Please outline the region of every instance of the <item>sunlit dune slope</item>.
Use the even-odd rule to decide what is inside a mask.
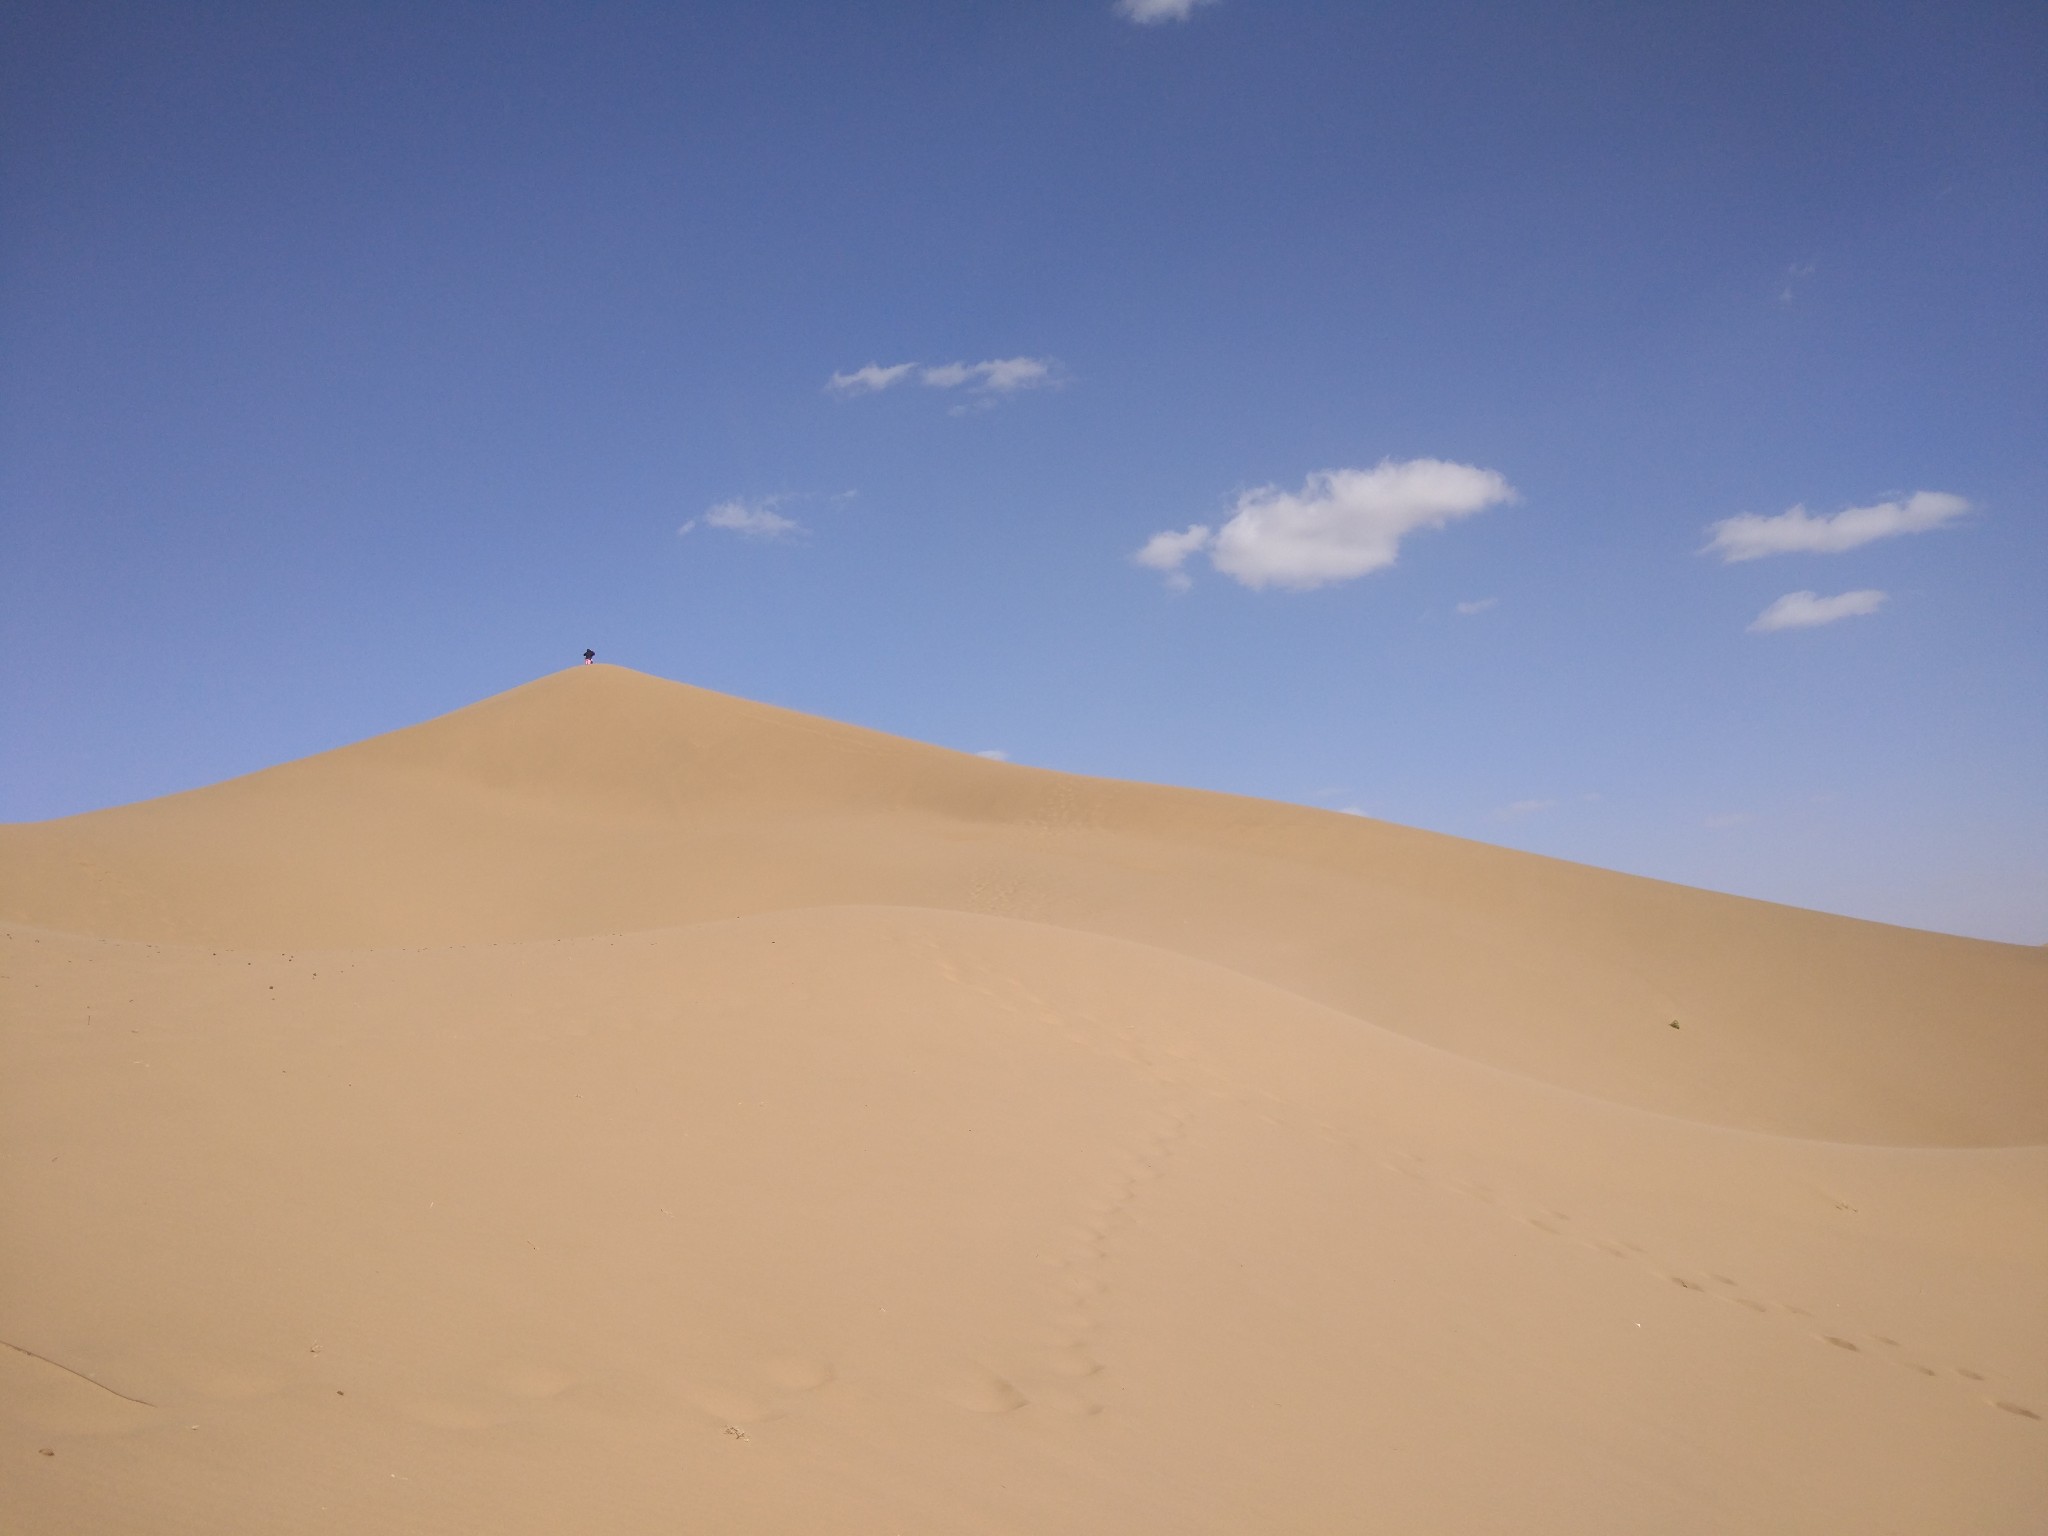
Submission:
[[[406,950],[206,951],[13,930],[0,950],[32,1029],[0,1036],[7,1143],[0,1326],[0,1495],[24,1532],[853,1532],[1244,1533],[2030,1532],[2048,1486],[2047,1156],[2037,1149],[1935,1151],[1791,1141],[1646,1114],[1496,1071],[1172,951],[1008,919],[873,905],[799,911],[615,937]]]
[[[104,1536],[875,1535],[1240,1536],[1250,1533],[2034,1536],[2048,1489],[2048,955],[1739,901],[1302,808],[1008,767],[603,667],[561,674],[420,727],[193,793],[0,835],[0,1531]]]
[[[1459,1054],[1600,1097],[1719,1125],[1865,1143],[2007,1146],[2048,1140],[2048,952],[1887,927],[1661,884],[1357,818],[1200,792],[1096,780],[1005,765],[602,666],[566,671],[417,727],[199,791],[57,822],[0,828],[0,918],[131,940],[276,949],[492,943],[633,932],[818,905],[895,904],[1022,919],[1176,951]]]

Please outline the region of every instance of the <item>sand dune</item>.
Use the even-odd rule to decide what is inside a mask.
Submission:
[[[20,1531],[1393,1532],[2035,1532],[2048,1499],[2048,952],[1920,933],[1722,897],[1303,808],[1030,771],[599,667],[565,672],[425,725],[194,793],[0,833],[0,1508]]]

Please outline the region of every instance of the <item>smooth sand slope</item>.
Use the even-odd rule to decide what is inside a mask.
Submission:
[[[600,667],[565,672],[420,727],[197,792],[0,835],[0,1528],[12,1532],[2013,1532],[2043,1530],[2048,1479],[2048,952],[1923,934],[1727,898],[1295,807],[1029,771]]]

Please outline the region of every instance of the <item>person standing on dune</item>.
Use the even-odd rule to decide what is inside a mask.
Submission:
[[[594,664],[595,656],[595,651],[587,648],[583,653],[583,664],[587,666]]]

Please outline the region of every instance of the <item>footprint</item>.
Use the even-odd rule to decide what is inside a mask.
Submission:
[[[405,1416],[419,1423],[446,1429],[473,1429],[490,1427],[503,1421],[503,1416],[477,1404],[447,1399],[427,1399],[408,1404],[401,1410]]]
[[[680,1384],[674,1390],[638,1376],[609,1374],[575,1381],[555,1394],[565,1405],[609,1419],[642,1422],[669,1417],[680,1410],[683,1398],[696,1403],[690,1384]],[[716,1408],[704,1409],[716,1415]]]
[[[1100,1406],[1078,1393],[1055,1387],[1040,1391],[1033,1400],[1035,1406],[1041,1406],[1071,1417],[1092,1417],[1102,1412]]]
[[[1821,1338],[1830,1345],[1852,1352],[1861,1352],[1859,1346],[1850,1340],[1835,1336],[1816,1336]]]
[[[762,1363],[761,1371],[764,1379],[777,1391],[788,1393],[803,1393],[819,1390],[836,1380],[836,1371],[830,1361],[819,1357],[799,1355],[772,1357]]]
[[[1993,1406],[2003,1411],[2030,1419],[2039,1420],[2042,1416],[2035,1411],[2022,1405],[2003,1400],[1990,1400]]]
[[[967,1411],[988,1415],[1001,1415],[1011,1413],[1025,1406],[1028,1400],[1017,1388],[1005,1379],[985,1371],[975,1371],[941,1394],[954,1405]]]
[[[576,1378],[568,1372],[551,1367],[535,1365],[508,1365],[490,1373],[486,1379],[491,1386],[511,1396],[535,1399],[556,1397],[576,1384]]]
[[[1981,1374],[1968,1368],[1956,1367],[1956,1374],[1965,1379],[1976,1382],[1982,1382],[1986,1378]]]
[[[282,1390],[281,1385],[274,1377],[252,1372],[216,1371],[188,1379],[195,1390],[205,1396],[225,1400],[250,1400],[273,1396]]]
[[[1081,1378],[1097,1374],[1104,1368],[1079,1344],[1052,1350],[1047,1357],[1048,1368],[1056,1374],[1072,1378]]]
[[[704,1413],[724,1424],[733,1425],[758,1424],[782,1417],[782,1412],[769,1401],[757,1395],[715,1383],[688,1383],[683,1389],[689,1400]]]

